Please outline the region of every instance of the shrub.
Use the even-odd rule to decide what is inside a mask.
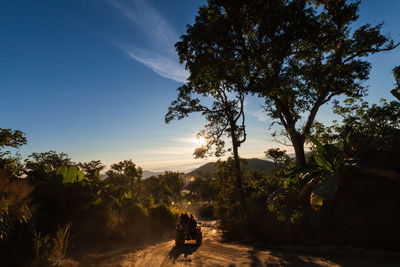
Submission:
[[[174,233],[175,226],[178,220],[178,213],[174,213],[174,209],[172,209],[164,205],[158,205],[149,209],[149,217],[151,229],[154,238],[161,238],[163,239],[168,237],[172,237]]]
[[[52,262],[57,263],[55,264],[59,263],[65,258],[70,241],[70,224],[68,224],[63,227],[59,227],[52,240],[53,245],[51,253],[51,258]]]
[[[46,234],[44,234],[41,232],[34,231],[33,245],[34,253],[35,258],[32,264],[32,267],[45,266],[49,264],[49,255],[51,248],[51,240],[50,235]]]
[[[213,204],[209,203],[204,203],[200,205],[198,209],[198,214],[199,218],[206,219],[215,219],[215,208]]]
[[[23,224],[28,222],[31,218],[31,211],[29,206],[30,202],[30,194],[34,188],[28,184],[26,180],[10,177],[4,170],[0,169],[0,241],[7,239],[9,235],[11,235],[17,224]]]
[[[137,244],[142,243],[149,239],[150,235],[150,230],[148,226],[148,221],[149,221],[147,209],[142,206],[141,204],[137,203],[130,203],[124,208],[125,220],[123,228],[126,234],[126,238],[129,243]]]

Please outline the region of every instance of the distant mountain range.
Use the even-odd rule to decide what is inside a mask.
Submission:
[[[142,179],[146,179],[152,176],[157,176],[164,173],[165,172],[156,172],[144,170],[143,171]],[[107,174],[105,173],[100,173],[100,175],[99,175],[101,180],[103,180],[107,178]]]
[[[164,173],[165,172],[155,172],[151,171],[143,170],[143,174],[142,179],[146,179],[152,176],[157,176]]]
[[[247,165],[244,166],[246,171],[254,170],[267,172],[273,168],[274,168],[274,163],[270,161],[266,160],[262,160],[257,158],[253,158],[251,159],[247,159]],[[214,162],[209,162],[193,170],[186,173],[185,175],[188,176],[212,176],[216,170],[217,169],[215,164],[217,164]],[[143,174],[142,179],[146,179],[153,176],[157,176],[165,173],[163,172],[157,172],[145,170],[143,170]],[[100,173],[100,177],[102,180],[108,177],[105,173]]]
[[[268,171],[274,168],[274,163],[270,161],[258,159],[257,158],[253,158],[251,159],[247,159],[247,163],[248,164],[244,165],[245,171],[255,170],[260,171]],[[186,174],[188,176],[210,176],[214,174],[214,173],[217,169],[215,163],[216,162],[209,162]]]

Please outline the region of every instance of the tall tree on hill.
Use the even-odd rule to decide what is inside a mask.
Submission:
[[[269,158],[273,159],[275,168],[280,164],[284,163],[286,161],[290,160],[289,156],[286,154],[286,150],[281,150],[278,148],[271,148],[264,152],[266,157]]]
[[[362,83],[369,77],[370,63],[362,59],[367,56],[378,52],[391,50],[400,45],[381,34],[382,23],[376,26],[366,24],[356,29],[351,28],[352,23],[358,19],[357,13],[360,2],[348,3],[344,0],[272,0],[268,1],[238,0],[227,1],[217,0],[209,0],[207,5],[200,9],[194,25],[188,27],[188,33],[177,46],[178,50],[189,52],[180,55],[182,60],[190,63],[186,65],[191,72],[190,82],[193,77],[208,84],[210,76],[218,77],[218,81],[232,81],[219,74],[229,73],[235,81],[240,81],[240,91],[256,94],[265,99],[265,109],[270,116],[283,126],[295,150],[297,165],[302,168],[306,165],[304,149],[305,135],[308,134],[320,107],[328,102],[334,97],[340,95],[356,98],[365,95],[366,90]],[[223,60],[218,59],[218,55],[223,55]],[[203,72],[203,67],[209,70]]]
[[[247,66],[243,64],[242,57],[234,48],[237,39],[236,32],[230,31],[235,18],[227,19],[222,13],[206,6],[200,8],[194,25],[188,25],[186,33],[176,45],[181,65],[183,62],[190,73],[187,83],[178,89],[178,98],[172,102],[165,119],[167,123],[174,119],[182,119],[194,112],[200,112],[209,122],[197,136],[205,138],[206,144],[196,149],[194,153],[196,158],[202,158],[208,155],[222,156],[226,152],[224,148],[225,144],[223,137],[228,136],[231,140],[232,145],[231,149],[235,167],[235,184],[239,200],[242,201],[242,176],[239,153],[239,148],[246,139],[244,105],[246,81],[243,74]],[[230,32],[226,35],[220,35],[219,31]],[[228,47],[231,49],[220,50],[220,47]]]

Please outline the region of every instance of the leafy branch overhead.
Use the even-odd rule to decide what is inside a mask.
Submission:
[[[26,144],[27,141],[25,136],[23,132],[19,130],[4,129],[0,128],[0,148],[4,148],[5,146],[12,147],[16,148]]]
[[[393,95],[394,96],[400,101],[400,66],[396,66],[392,71],[395,78],[396,84],[396,88],[394,88],[391,92]]]
[[[366,89],[362,84],[369,76],[370,64],[364,57],[377,53],[394,49],[399,45],[381,33],[383,23],[375,26],[368,24],[355,28],[353,23],[357,21],[359,2],[349,3],[345,1],[318,0],[270,1],[224,1],[210,0],[207,5],[200,8],[195,24],[188,26],[187,32],[176,45],[181,61],[186,63],[186,68],[190,70],[189,85],[183,92],[194,90],[200,94],[207,94],[222,84],[231,86],[238,92],[255,94],[264,99],[266,112],[284,127],[295,150],[297,165],[302,168],[306,165],[304,149],[305,135],[310,133],[310,129],[321,106],[332,100],[335,96],[344,95],[355,98],[365,95]],[[198,99],[185,98],[181,93],[178,97],[193,109],[175,106],[184,113],[176,114],[178,118],[186,117],[187,111],[201,111],[201,107],[193,108],[199,103]]]

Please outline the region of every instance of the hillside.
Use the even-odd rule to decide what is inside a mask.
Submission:
[[[257,158],[253,158],[251,159],[247,159],[247,165],[243,166],[245,167],[245,171],[255,170],[260,171],[267,171],[273,168],[274,167],[274,163],[270,161],[258,159]],[[212,175],[216,171],[216,167],[215,162],[209,162],[186,174],[186,175],[191,176],[198,176],[202,175],[207,176]]]
[[[142,179],[146,179],[152,176],[157,176],[161,174],[163,174],[163,172],[156,172],[144,170],[143,171]],[[100,179],[103,180],[107,178],[107,174],[103,173],[100,173]]]
[[[157,176],[161,174],[163,174],[163,172],[156,172],[144,170],[143,173],[142,179],[146,179],[152,176]]]

